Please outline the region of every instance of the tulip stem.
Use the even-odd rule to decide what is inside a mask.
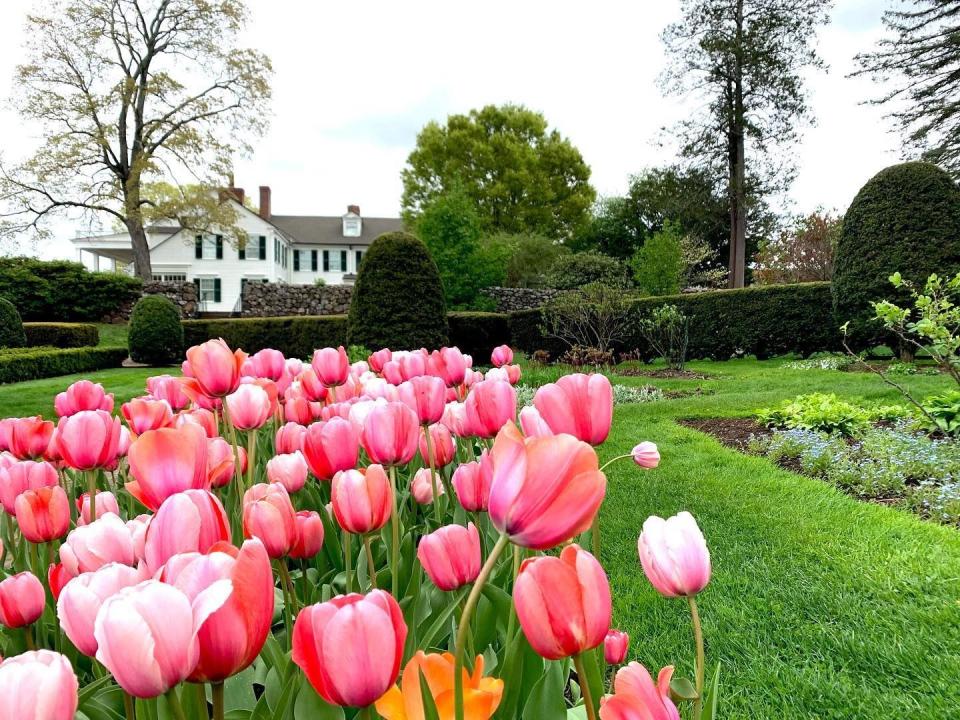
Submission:
[[[89,517],[91,523],[97,518],[96,511],[97,474],[95,470],[88,470],[88,482],[89,504],[90,513]],[[81,517],[82,515],[82,502],[81,504]]]
[[[293,617],[298,613],[297,600],[293,583],[287,567],[285,558],[278,559],[278,567],[281,580],[289,597],[290,608]]]
[[[398,498],[398,491],[396,473],[396,467],[391,465],[389,469],[393,492],[393,504],[391,522],[392,541],[391,554],[391,583],[392,593],[395,598],[398,597],[399,587],[399,550],[400,536],[399,529]]]
[[[30,629],[31,625],[25,625],[24,628],[24,632],[25,642],[27,649],[31,651],[36,650],[36,646]]]
[[[224,720],[224,687],[223,682],[212,682],[211,686],[213,705],[213,720]]]
[[[135,705],[132,697],[126,692],[122,692],[126,720],[135,720],[136,715],[135,712]]]
[[[257,436],[258,430],[248,430],[247,441],[247,456],[248,468],[246,484],[247,488],[252,487],[253,483],[255,468],[256,451],[257,447]]]
[[[626,454],[624,455],[616,456],[605,463],[599,468],[602,473],[605,468],[615,462],[623,459],[632,458],[632,454]]]
[[[433,507],[436,521],[440,526],[441,520],[439,498],[436,475],[434,467],[435,463],[431,436],[428,425],[423,425],[423,431],[425,436],[427,453],[427,462],[430,472],[432,492]]]
[[[175,687],[167,691],[165,695],[169,706],[175,720],[186,720],[186,717],[178,696]]]
[[[352,581],[351,577],[352,571],[352,535],[348,532],[344,532],[344,544],[343,542],[345,561],[345,592],[348,594],[352,592]]]
[[[583,655],[579,653],[573,656],[574,667],[575,666],[588,719],[591,720],[596,720],[596,711],[583,661]]]
[[[243,493],[241,491],[243,482],[241,469],[242,465],[240,455],[240,450],[236,430],[233,425],[230,418],[227,403],[223,401],[222,405],[224,425],[226,426],[230,433],[235,465],[234,470],[234,475],[236,482],[238,497],[241,497]]]
[[[454,678],[455,688],[455,720],[464,720],[463,671],[463,656],[471,617],[477,605],[484,586],[499,558],[509,543],[509,538],[506,534],[502,534],[489,555],[472,587],[459,622],[455,648]]]
[[[372,535],[364,535],[363,540],[368,568],[368,573],[372,588],[376,590],[377,586],[376,569],[372,549]]]
[[[591,529],[592,553],[599,563],[600,559],[601,543],[599,508],[594,517]]]
[[[696,677],[696,688],[697,696],[694,702],[694,716],[695,720],[699,720],[702,714],[702,709],[703,693],[705,670],[705,658],[703,632],[697,604],[694,596],[689,596],[688,601],[690,608],[695,637],[696,649],[696,663],[695,667]]]

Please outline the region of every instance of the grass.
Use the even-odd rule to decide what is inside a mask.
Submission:
[[[54,396],[65,389],[74,381],[85,378],[101,383],[107,391],[115,393],[115,408],[119,411],[119,404],[145,393],[145,381],[147,377],[164,373],[179,374],[177,368],[117,368],[92,372],[23,382],[12,384],[0,385],[0,417],[19,417],[40,414],[49,418],[56,418],[53,405]]]
[[[127,347],[128,324],[98,323],[97,327],[99,334],[99,347]]]

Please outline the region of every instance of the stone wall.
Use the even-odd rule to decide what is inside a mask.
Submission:
[[[246,317],[280,317],[294,315],[337,315],[346,314],[349,310],[353,287],[349,285],[305,285],[274,283],[246,283],[242,300],[242,315]]]
[[[496,300],[498,312],[511,312],[538,308],[561,293],[560,290],[545,288],[523,288],[492,287],[482,289],[481,293]]]
[[[192,282],[160,282],[155,281],[143,283],[142,295],[160,294],[168,298],[180,309],[181,317],[187,319],[197,317],[199,309],[196,285]],[[119,323],[128,321],[136,301],[132,300],[123,304],[114,312],[103,318],[101,322],[108,322]]]

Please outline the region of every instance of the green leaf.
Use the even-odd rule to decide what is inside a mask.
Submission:
[[[294,706],[294,720],[343,720],[344,713],[341,707],[328,704],[317,694],[307,679],[303,678]]]
[[[423,672],[422,668],[418,668],[420,686],[424,715],[424,720],[439,720],[439,716],[432,693]]]
[[[710,686],[709,690],[706,694],[706,701],[704,705],[701,720],[717,720],[718,716],[720,663],[717,663]]]
[[[239,673],[227,679],[224,684],[224,708],[226,712],[233,710],[243,710],[252,711],[256,706],[257,700],[252,687],[255,675],[255,671],[252,666]]]
[[[567,716],[563,690],[564,679],[562,673],[561,663],[555,662],[547,662],[546,671],[533,687],[525,703],[522,716],[522,720],[564,720]]]
[[[671,680],[670,687],[671,695],[677,699],[683,701],[692,701],[696,699],[698,694],[694,685],[687,677],[676,677]]]

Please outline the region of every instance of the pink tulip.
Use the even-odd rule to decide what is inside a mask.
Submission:
[[[430,367],[432,372],[443,380],[448,387],[455,387],[463,383],[467,367],[466,358],[457,347],[445,347],[431,354],[430,361]]]
[[[71,531],[59,549],[59,556],[67,572],[72,576],[94,571],[107,564],[116,562],[126,565],[135,565],[137,557],[132,529],[116,515],[109,513],[86,525],[78,527]]]
[[[651,516],[644,523],[638,542],[638,552],[643,569],[648,579],[657,591],[666,597],[691,597],[697,594],[708,584],[711,574],[711,564],[709,552],[704,537],[690,512],[683,511],[665,520],[657,516]]]
[[[65,491],[57,485],[27,491],[18,496],[15,503],[16,520],[23,537],[31,543],[43,543],[62,538],[67,533],[70,523],[70,502]]]
[[[516,416],[516,391],[507,381],[485,380],[473,385],[465,401],[465,407],[468,431],[473,435],[484,438],[494,437],[504,425],[513,421]]]
[[[405,404],[398,402],[389,402],[375,407],[368,414],[364,423],[361,441],[366,452],[372,462],[388,466],[407,464],[417,452],[419,428],[419,423],[416,413]]]
[[[247,458],[245,448],[232,446],[223,437],[208,438],[207,445],[207,474],[211,488],[217,488],[227,486],[235,476],[237,453],[239,453],[241,467],[240,472],[242,476],[247,470]]]
[[[206,555],[191,553],[174,557],[164,569],[162,580],[180,590],[194,603],[219,582],[230,581],[233,589],[227,601],[201,624],[198,631],[199,659],[188,679],[192,682],[219,682],[245,669],[258,657],[268,635],[274,610],[274,585],[270,560],[262,544],[254,539],[244,542],[239,551],[229,545]]]
[[[392,352],[388,349],[384,348],[371,354],[368,359],[369,368],[376,373],[381,373],[384,365],[392,359]]]
[[[313,369],[326,386],[333,387],[345,384],[349,376],[350,364],[345,349],[341,346],[335,349],[331,348],[317,349],[314,353],[311,363]]]
[[[303,488],[306,482],[308,471],[308,467],[303,455],[299,450],[293,453],[276,455],[266,463],[266,472],[269,483],[281,483],[289,493],[294,493]]]
[[[444,489],[441,480],[438,475],[434,472],[431,479],[431,470],[428,468],[421,468],[414,474],[410,485],[411,495],[418,504],[425,505],[432,503],[434,498],[434,484],[436,487],[437,495],[444,495]]]
[[[145,554],[146,534],[153,516],[145,513],[137,516],[131,520],[128,520],[125,525],[130,535],[133,547],[136,562],[145,561],[146,553]]]
[[[440,422],[425,428],[421,428],[418,447],[421,457],[425,458],[425,462],[429,465],[426,432],[430,433],[430,451],[434,468],[441,468],[450,464],[455,459],[456,448],[454,440],[448,428]]]
[[[324,529],[323,522],[319,514],[314,511],[298,511],[295,516],[296,528],[296,538],[289,552],[289,556],[294,559],[309,559],[317,555],[323,547]]]
[[[34,459],[41,458],[46,451],[54,431],[54,423],[50,421],[45,421],[39,416],[23,418],[12,418],[9,422],[9,430],[10,434],[9,445],[10,452],[20,460]]]
[[[58,477],[56,469],[48,462],[28,460],[14,462],[6,467],[0,466],[0,501],[8,514],[15,515],[16,511],[15,504],[16,498],[22,493],[30,490],[58,485]]]
[[[417,556],[427,575],[436,586],[445,592],[455,590],[476,580],[481,567],[481,550],[479,534],[473,523],[469,523],[467,527],[459,525],[448,525],[424,536],[418,545]]]
[[[210,486],[207,474],[208,445],[206,436],[200,428],[189,424],[178,428],[166,428],[147,432],[141,435],[132,443],[128,455],[130,472],[134,480],[126,483],[127,490],[150,510],[157,510],[166,498],[176,493],[191,489],[206,489]]]
[[[108,513],[112,513],[119,516],[120,512],[118,501],[112,492],[106,491],[96,491],[95,501],[96,516],[99,518]],[[90,497],[89,493],[83,493],[80,498],[76,501],[78,512],[77,525],[80,526],[91,523],[90,511]]]
[[[312,473],[320,480],[329,480],[339,471],[356,467],[359,455],[359,442],[356,431],[350,422],[339,417],[335,417],[328,420],[310,425],[303,436],[302,447],[303,455]]]
[[[635,463],[640,467],[646,469],[652,469],[658,466],[661,458],[656,444],[648,441],[644,441],[635,446],[631,452],[631,455]]]
[[[534,399],[534,404],[543,419],[554,433],[566,433],[595,446],[604,442],[609,434],[612,421],[613,403],[612,387],[606,376],[599,374],[573,374],[562,377],[555,382],[544,385],[537,390]]]
[[[457,467],[452,476],[452,484],[462,507],[469,512],[487,511],[490,493],[490,484],[492,480],[492,462],[487,451],[483,450],[480,461],[464,463]]]
[[[629,635],[623,631],[612,629],[609,630],[604,639],[604,652],[605,662],[610,665],[619,665],[623,663],[626,658],[629,646]]]
[[[286,371],[291,377],[295,377],[303,372],[305,364],[303,361],[298,358],[287,358],[286,363]]]
[[[132,696],[145,699],[161,695],[190,676],[196,667],[200,656],[199,631],[210,616],[223,607],[230,597],[233,587],[233,581],[227,579],[214,582],[192,599],[177,587],[154,580],[148,580],[132,587],[126,588],[106,599],[96,617],[94,634],[98,645],[96,657],[111,673],[119,685]]]
[[[179,428],[185,425],[196,425],[202,428],[205,434],[208,438],[215,438],[219,436],[219,431],[216,418],[213,412],[208,409],[200,408],[196,408],[189,411],[184,411],[178,414],[175,419],[175,427]]]
[[[172,409],[165,400],[145,399],[133,399],[122,405],[121,410],[124,417],[133,432],[138,435],[147,431],[169,426],[173,424],[173,418]]]
[[[81,411],[73,415],[61,418],[57,427],[57,447],[64,461],[69,467],[79,470],[88,470],[107,467],[118,457],[121,422],[104,410],[95,411]]]
[[[404,382],[426,374],[427,364],[427,356],[425,352],[421,351],[413,351],[411,352],[400,352],[394,353],[393,358],[399,365],[401,376]]]
[[[166,498],[150,522],[145,537],[144,554],[147,565],[151,572],[157,571],[174,555],[191,552],[207,553],[218,542],[229,542],[231,537],[229,520],[226,511],[218,498],[207,490],[188,490]]]
[[[237,390],[225,398],[226,407],[229,413],[229,421],[236,428],[240,430],[253,430],[262,427],[271,416],[271,404],[269,395],[263,387],[252,383],[240,384]]]
[[[74,720],[78,705],[78,681],[68,659],[62,655],[49,650],[42,649],[37,651],[29,651],[0,662],[0,717],[16,720]]]
[[[523,433],[526,437],[547,437],[556,434],[550,427],[542,417],[536,407],[532,406],[526,406],[519,412],[519,417],[520,423]]]
[[[293,660],[305,673],[312,686],[323,699],[334,705],[366,707],[381,697],[394,683],[399,673],[407,631],[401,610],[395,599],[384,591],[374,590],[366,595],[353,594],[338,596],[327,602],[305,607],[298,616],[293,631]]]
[[[97,650],[97,643],[94,633],[96,617],[104,601],[124,588],[136,585],[148,578],[145,568],[136,569],[117,563],[111,563],[95,571],[84,573],[68,581],[63,587],[57,600],[57,614],[63,631],[80,652],[93,658]]]
[[[242,515],[244,536],[248,538],[258,537],[263,543],[271,559],[277,559],[287,554],[296,541],[296,527],[295,512],[286,489],[280,484],[261,484],[255,485],[245,492],[243,499],[243,511]]]
[[[373,464],[362,470],[346,470],[334,476],[331,488],[332,510],[340,527],[351,533],[365,535],[381,529],[390,520],[394,494],[389,478],[381,465]]]
[[[494,349],[491,354],[491,361],[494,366],[499,367],[509,364],[513,362],[513,350],[507,345],[502,345],[495,348]]]
[[[670,683],[673,672],[673,666],[665,667],[661,670],[655,684],[647,669],[635,661],[617,671],[614,684],[615,694],[602,699],[599,715],[601,720],[680,720],[680,714],[670,698]]]
[[[158,400],[165,400],[174,412],[178,412],[190,405],[190,399],[183,391],[181,383],[179,379],[170,375],[160,375],[147,378],[146,387],[149,395]]]
[[[43,613],[46,599],[44,588],[39,579],[30,572],[23,572],[8,577],[0,583],[0,624],[10,629],[15,629],[27,626],[37,621]]]
[[[105,393],[103,386],[84,379],[75,382],[69,386],[67,390],[56,395],[54,403],[56,412],[59,417],[69,416],[85,410],[103,410],[107,412],[112,412],[114,407],[114,395]]]
[[[214,339],[190,348],[186,351],[189,374],[182,382],[187,393],[198,391],[205,395],[216,398],[221,398],[230,394],[238,388],[243,364],[247,357],[241,350],[232,351],[222,339]]]
[[[299,377],[300,389],[304,397],[310,401],[316,402],[326,400],[329,394],[329,389],[323,383],[316,371],[311,367],[304,370]]]
[[[444,411],[446,400],[446,385],[439,377],[424,375],[413,378],[401,384],[398,388],[399,400],[416,412],[420,425],[428,425],[440,421]]]
[[[458,437],[466,437],[470,434],[467,431],[467,426],[466,409],[463,403],[453,401],[447,403],[441,422],[452,434]]]
[[[527,559],[522,563],[513,592],[518,619],[526,637],[535,651],[546,659],[555,660],[576,655],[603,643],[611,622],[612,610],[609,583],[601,566],[594,556],[574,544],[564,547],[559,557],[543,556]]]
[[[302,393],[295,393],[292,386],[285,395],[285,399],[283,405],[283,416],[286,423],[296,423],[302,425],[308,425],[313,422],[314,418],[313,405]]]
[[[491,452],[493,470],[488,511],[492,522],[501,532],[507,533],[515,544],[532,549],[545,550],[570,539],[589,528],[605,494],[607,478],[599,469],[596,453],[593,448],[569,435],[524,439],[514,424],[508,423],[498,434]]]
[[[245,370],[249,371],[247,374],[276,381],[280,380],[286,370],[286,360],[282,352],[271,348],[265,348],[250,356],[244,365]]]
[[[522,377],[522,368],[518,365],[508,365],[503,368],[506,370],[508,382],[512,385],[516,385]]]
[[[398,360],[391,359],[384,364],[381,371],[382,377],[391,384],[396,386],[402,383],[404,379],[400,364]]]
[[[505,368],[494,367],[489,369],[484,373],[483,378],[484,380],[493,381],[495,380],[509,383],[509,376]]]
[[[47,575],[48,586],[55,601],[58,600],[63,588],[73,577],[62,563],[53,563],[48,566]]]
[[[277,453],[286,454],[301,451],[303,438],[306,432],[306,427],[297,423],[292,422],[288,422],[277,430],[275,441],[275,449]]]

